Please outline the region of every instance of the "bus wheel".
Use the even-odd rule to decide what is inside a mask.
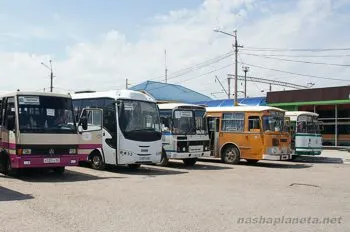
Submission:
[[[250,159],[246,159],[247,163],[250,164],[256,164],[259,160]]]
[[[222,156],[222,160],[224,163],[233,164],[238,164],[240,161],[240,155],[238,150],[235,146],[231,145],[228,145],[223,151]]]
[[[65,167],[56,167],[54,168],[53,169],[54,173],[60,175],[62,175],[65,171]]]
[[[104,163],[102,158],[101,155],[96,152],[95,151],[92,155],[91,160],[91,165],[93,169],[98,170],[103,170],[104,168]]]
[[[162,155],[161,160],[159,164],[159,165],[164,167],[168,166],[169,162],[168,158],[167,157],[166,153],[164,149],[162,149]]]
[[[190,159],[183,159],[184,165],[187,166],[194,166],[197,160],[197,158],[192,158]]]
[[[12,168],[11,162],[9,157],[6,161],[6,167],[4,171],[4,174],[10,176],[18,176],[19,174],[19,169]]]
[[[128,164],[128,167],[131,169],[136,169],[140,168],[141,164]]]

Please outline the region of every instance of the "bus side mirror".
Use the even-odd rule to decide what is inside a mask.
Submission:
[[[80,119],[79,125],[80,124],[81,125],[83,130],[87,130],[88,128],[88,122],[86,116],[82,116]]]
[[[9,131],[13,131],[15,128],[15,116],[13,115],[8,115],[7,120],[7,128]]]

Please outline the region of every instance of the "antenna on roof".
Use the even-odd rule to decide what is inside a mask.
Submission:
[[[165,83],[167,83],[167,71],[168,73],[167,65],[167,61],[166,57],[167,53],[166,54],[166,50],[165,48],[164,53],[165,57],[164,55],[164,61],[165,75]]]

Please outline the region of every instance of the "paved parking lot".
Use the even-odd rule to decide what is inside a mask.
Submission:
[[[299,159],[293,162],[262,161],[255,165],[244,164],[233,166],[215,162],[202,161],[192,168],[184,168],[182,162],[173,162],[169,168],[153,166],[144,166],[139,170],[131,171],[126,168],[112,168],[106,171],[97,171],[84,167],[69,168],[66,174],[62,177],[49,173],[31,172],[19,179],[10,178],[0,175],[0,231],[169,231],[341,231],[350,232],[350,186],[349,182],[350,172],[350,152],[324,151],[321,157]]]

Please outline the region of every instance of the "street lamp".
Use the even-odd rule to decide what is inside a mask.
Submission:
[[[214,29],[214,32],[221,33],[229,36],[234,37],[234,41],[235,55],[235,82],[234,99],[234,103],[236,107],[238,105],[237,98],[237,89],[238,71],[238,67],[237,69],[238,63],[238,47],[242,47],[243,46],[238,46],[237,37],[237,30],[234,30],[234,34],[228,33],[218,29]]]
[[[249,67],[247,66],[242,66],[243,72],[244,70],[245,75],[244,78],[245,76],[244,80],[245,84],[244,87],[245,85],[245,91],[244,89],[245,95],[245,99],[247,96],[247,79],[246,81],[247,74],[248,70],[249,72]]]
[[[50,67],[44,63],[42,61],[41,64],[42,65],[48,69],[50,70],[50,92],[53,92],[53,73],[52,64],[52,60],[49,60],[50,66]]]

